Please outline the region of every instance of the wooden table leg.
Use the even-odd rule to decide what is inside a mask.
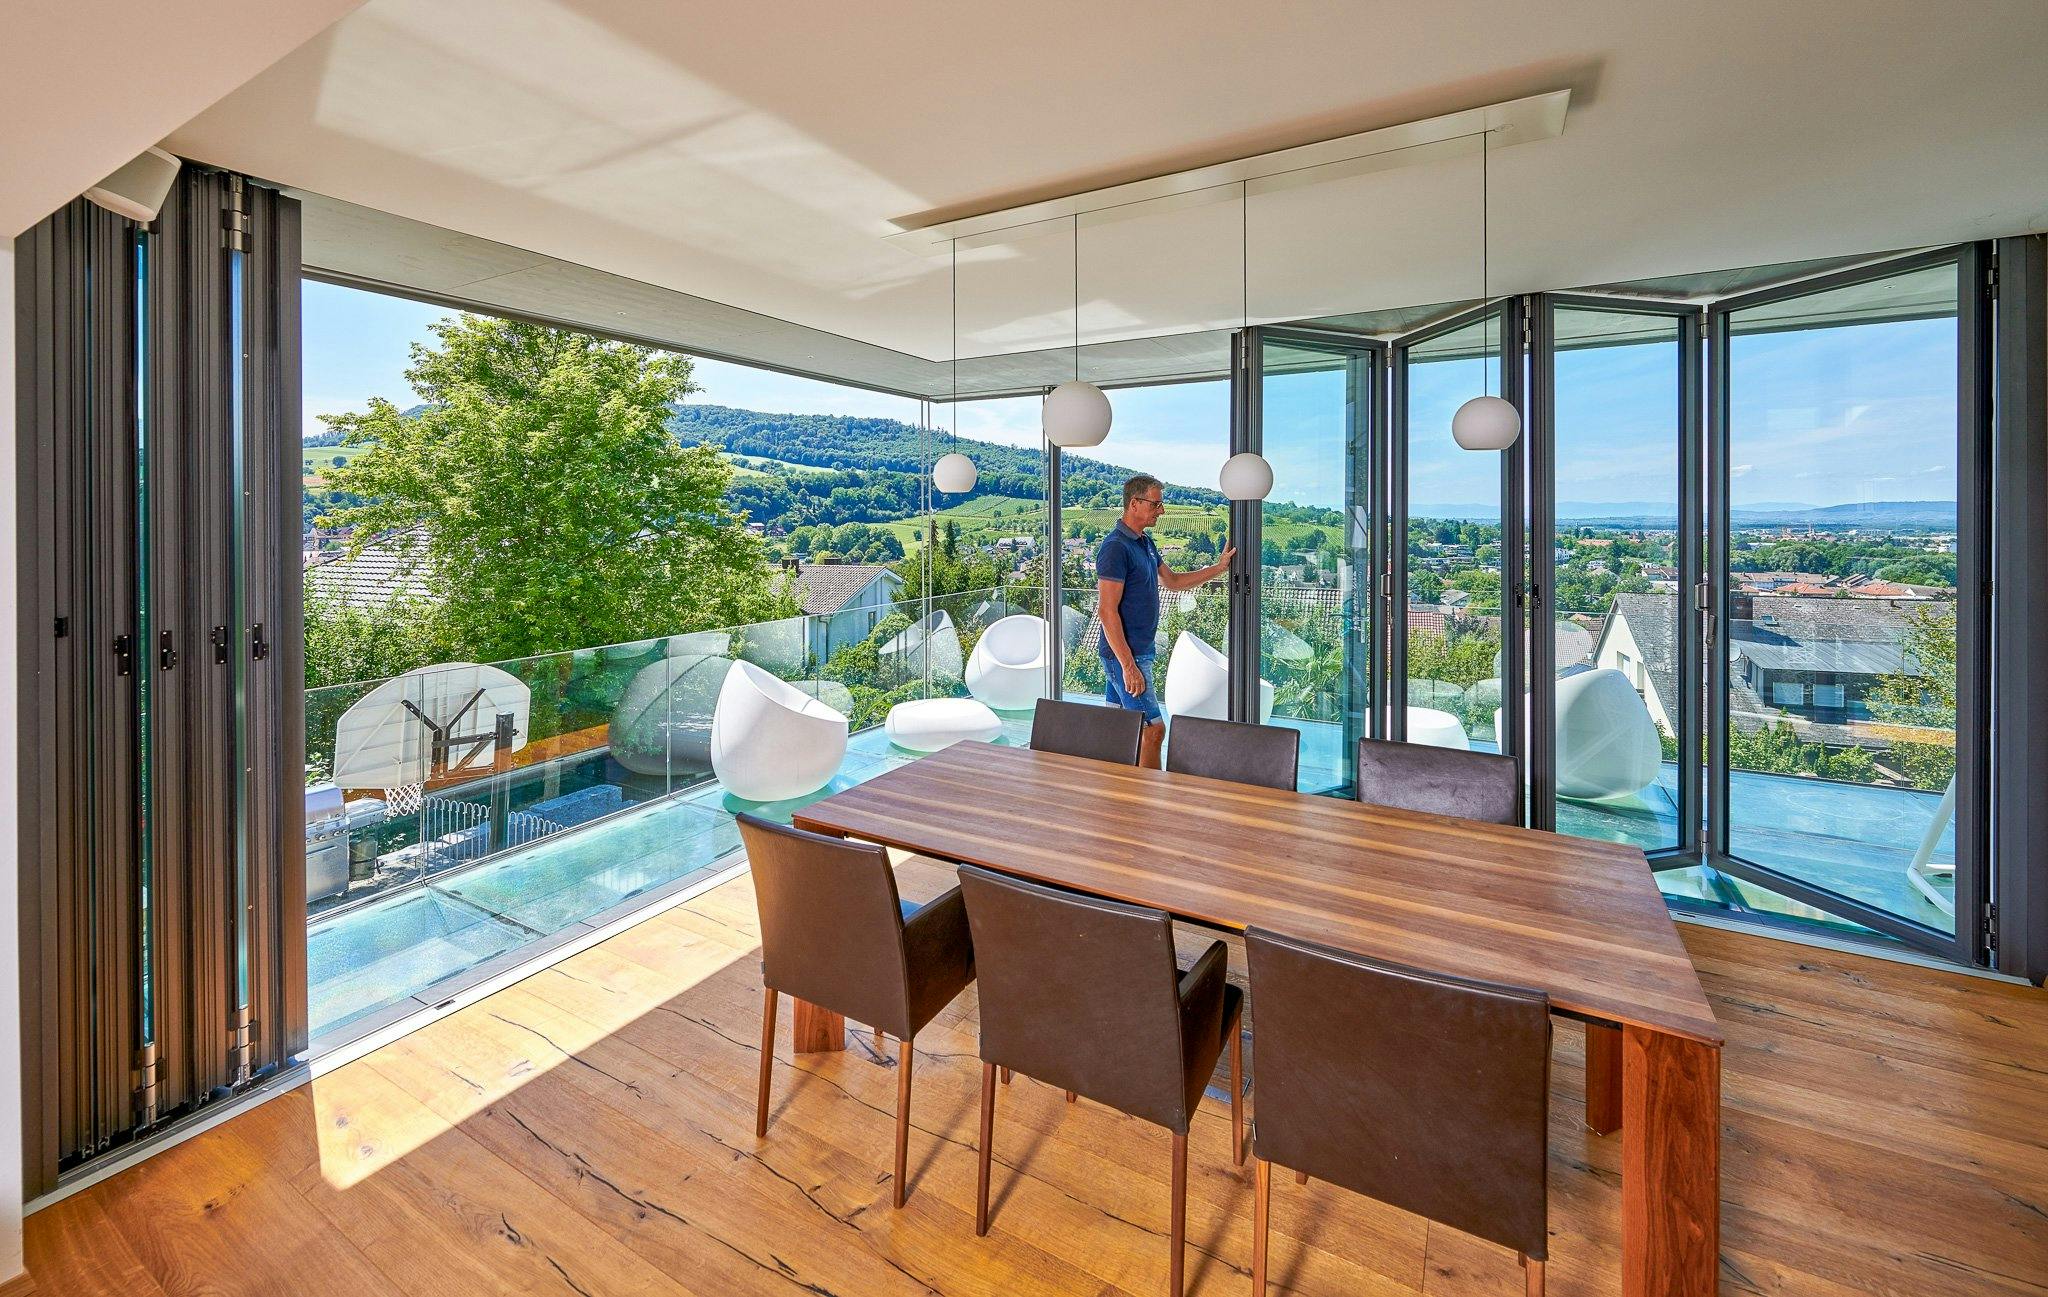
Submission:
[[[1592,1132],[1603,1135],[1610,1134],[1622,1126],[1622,1031],[1619,1025],[1589,1022],[1585,1026],[1585,1069],[1586,1125]]]
[[[793,1046],[796,1053],[809,1053],[845,1050],[845,1021],[843,1016],[806,1001],[791,996],[793,1004],[792,1024]]]
[[[1716,1297],[1718,1277],[1718,1242],[1721,1048],[1631,1025],[1622,1031],[1623,1103],[1622,1228],[1624,1297]]]

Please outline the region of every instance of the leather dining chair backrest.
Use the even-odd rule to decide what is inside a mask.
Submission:
[[[883,847],[801,830],[746,814],[736,815],[756,891],[760,919],[763,980],[767,987],[817,1004],[900,1037],[913,1035],[918,1025],[910,1022],[903,917],[895,876]]]
[[[1182,1011],[1170,918],[1166,913],[1049,887],[965,865],[958,870],[977,956],[982,1059],[1185,1134],[1192,1111],[1184,1062]]]
[[[1168,734],[1166,770],[1291,791],[1298,785],[1300,731],[1288,727],[1217,720],[1205,717],[1178,716],[1173,719]]]
[[[1144,725],[1143,714],[1105,705],[1083,704],[1051,699],[1039,699],[1035,706],[1030,745],[1034,749],[1128,765],[1137,764]]]
[[[1256,1027],[1256,1107],[1253,1139],[1255,1156],[1540,1258],[1546,1258],[1548,1079],[1551,1029],[1547,997],[1541,992],[1429,973],[1252,928],[1245,936]]]
[[[1357,743],[1356,797],[1359,802],[1512,826],[1521,822],[1519,780],[1513,759],[1495,754],[1364,738]]]

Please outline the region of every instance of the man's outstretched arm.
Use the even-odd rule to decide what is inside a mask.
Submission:
[[[1203,585],[1228,571],[1235,553],[1235,546],[1230,546],[1225,549],[1216,562],[1210,565],[1184,573],[1177,572],[1162,561],[1158,573],[1162,588],[1171,591],[1182,591]]]

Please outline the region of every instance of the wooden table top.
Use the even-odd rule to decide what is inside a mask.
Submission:
[[[965,742],[893,770],[797,811],[796,825],[983,866],[1236,929],[1253,926],[1416,967],[1544,990],[1557,1010],[1642,1027],[1716,1045],[1724,1039],[1643,854],[1633,847],[990,744]]]

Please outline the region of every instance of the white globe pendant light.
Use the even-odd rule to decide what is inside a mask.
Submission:
[[[1219,489],[1226,498],[1236,501],[1264,500],[1268,495],[1275,481],[1271,464],[1258,454],[1247,452],[1231,456],[1222,467],[1219,477]]]
[[[963,453],[953,451],[936,460],[932,470],[932,485],[940,492],[950,494],[962,494],[972,490],[978,479],[978,471],[972,461]]]
[[[932,466],[931,482],[934,489],[945,494],[963,494],[972,491],[978,480],[978,471],[972,460],[965,454],[955,450],[940,457]],[[951,319],[951,369],[953,441],[957,446],[958,392],[957,372],[958,360],[957,317],[957,237],[951,247],[952,312]]]
[[[1048,394],[1043,405],[1042,418],[1045,436],[1052,443],[1063,448],[1092,447],[1104,442],[1112,422],[1112,411],[1107,395],[1095,385],[1077,379],[1061,383]]]
[[[1112,422],[1112,411],[1108,397],[1098,386],[1080,379],[1078,296],[1078,216],[1073,216],[1073,346],[1075,379],[1057,385],[1046,397],[1042,409],[1042,430],[1049,443],[1064,448],[1083,448],[1097,446],[1106,438]]]
[[[1502,451],[1514,445],[1521,430],[1520,414],[1511,403],[1500,397],[1488,395],[1470,399],[1458,408],[1452,419],[1452,434],[1458,446],[1469,451]]]
[[[1518,439],[1521,429],[1521,415],[1512,403],[1499,396],[1487,394],[1472,398],[1461,405],[1453,415],[1452,434],[1456,444],[1467,451],[1498,452],[1512,447]],[[1490,132],[1482,132],[1482,307],[1489,298],[1489,156]]]

